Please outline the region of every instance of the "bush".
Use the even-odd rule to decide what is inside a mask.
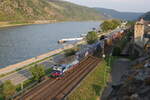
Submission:
[[[50,68],[46,70],[46,74],[47,74],[51,73],[53,69],[51,68]]]
[[[30,72],[32,73],[33,77],[34,80],[39,81],[45,74],[45,70],[43,65],[35,65],[35,66],[30,68]]]
[[[71,56],[76,54],[77,50],[78,49],[73,48],[72,49],[68,49],[64,51],[65,53],[65,55],[66,57]]]
[[[98,40],[98,36],[96,32],[95,31],[92,31],[88,32],[88,33],[86,37],[86,40],[88,44],[92,44],[96,42]]]
[[[2,93],[5,99],[9,99],[8,98],[16,93],[16,86],[12,84],[13,83],[9,80],[5,81],[2,85]]]
[[[119,47],[114,47],[112,55],[115,56],[120,56],[121,50]]]

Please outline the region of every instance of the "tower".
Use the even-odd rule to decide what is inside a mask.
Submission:
[[[134,41],[136,42],[140,40],[141,41],[143,41],[144,29],[144,20],[142,18],[141,21],[136,22],[135,26],[134,27]]]

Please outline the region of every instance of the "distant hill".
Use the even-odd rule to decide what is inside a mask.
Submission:
[[[140,17],[143,17],[144,20],[149,20],[150,22],[150,12],[148,12],[144,14]]]
[[[36,20],[101,20],[106,18],[107,17],[100,13],[99,13],[95,10],[91,8],[86,7],[77,5],[75,4],[63,1],[55,0],[0,0],[0,21],[10,21],[19,20],[24,21],[29,20],[27,21]]]
[[[107,17],[112,18],[110,17],[120,19],[129,20],[134,20],[139,19],[137,18],[145,13],[141,13],[127,12],[120,12],[112,9],[98,8],[93,8],[95,9],[101,13],[105,14],[105,16],[109,16]]]

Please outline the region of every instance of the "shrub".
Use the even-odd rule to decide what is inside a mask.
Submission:
[[[5,98],[6,99],[7,99],[14,94],[15,94],[16,90],[16,86],[12,84],[13,83],[9,80],[5,81],[2,85],[2,93]]]
[[[96,42],[98,40],[98,36],[96,32],[95,31],[92,31],[88,32],[88,33],[86,37],[86,40],[88,44],[92,44]]]
[[[33,79],[38,81],[39,80],[45,75],[45,70],[43,65],[35,65],[35,66],[30,68],[30,72],[32,73],[33,77]]]
[[[70,56],[75,55],[77,51],[77,49],[73,48],[72,49],[68,49],[63,52],[65,52],[65,56],[68,56],[66,57]]]
[[[117,47],[114,47],[112,55],[115,56],[120,56],[121,50],[120,48],[116,46]]]

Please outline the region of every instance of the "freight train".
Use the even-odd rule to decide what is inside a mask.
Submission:
[[[120,30],[113,32],[110,34],[101,36],[99,40],[95,43],[90,45],[83,45],[81,46],[79,51],[76,54],[76,60],[72,62],[69,64],[63,64],[58,66],[54,66],[53,69],[52,74],[51,72],[51,77],[62,77],[66,71],[68,71],[72,69],[77,66],[82,59],[89,55],[95,55],[93,54],[98,53],[102,52],[102,51],[104,47],[104,46],[108,46],[112,45],[113,40],[119,39],[123,36],[124,32],[123,30]]]
[[[99,41],[98,42],[90,45],[82,45],[80,50],[76,53],[76,57],[79,61],[83,59],[85,57],[89,55],[93,55],[98,52],[101,51],[104,43],[105,42]]]

